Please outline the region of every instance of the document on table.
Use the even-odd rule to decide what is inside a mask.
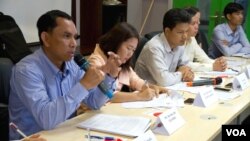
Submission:
[[[201,89],[204,89],[202,88],[207,86],[203,86],[189,87],[187,86],[186,82],[181,82],[179,83],[178,83],[174,85],[166,87],[167,88],[171,90],[182,91],[189,92],[195,94],[199,93]]]
[[[77,127],[82,128],[99,131],[110,133],[119,134],[121,135],[134,137],[138,136],[142,134],[149,128],[151,124],[151,120],[147,118],[134,116],[124,116],[116,115],[102,114],[98,114],[84,121],[77,125]]]
[[[236,66],[236,68],[242,66],[242,65],[246,65],[246,60],[243,60],[243,59],[239,61],[231,60],[227,60],[227,66],[231,68],[235,68]]]
[[[224,75],[222,76],[229,75],[235,75],[239,74],[240,70],[232,69],[228,69],[222,72],[220,71],[215,71],[201,72],[197,72],[197,74],[202,75],[200,76],[205,75],[217,76],[221,76]]]
[[[149,101],[142,101],[128,102],[122,103],[122,107],[127,108],[140,108],[157,107],[164,107],[168,108],[177,107],[182,107],[184,106],[184,102],[183,98],[180,94],[176,92],[177,93],[171,93],[169,97],[168,94],[160,94],[158,98],[156,98],[156,97]]]
[[[203,86],[191,87],[187,87],[185,83],[183,82],[181,83],[179,83],[172,86],[168,86],[167,88],[172,90],[176,90],[189,92],[194,94],[198,94],[204,87],[208,87],[207,86]],[[215,90],[215,94],[217,94],[219,99],[222,100],[230,100],[235,98],[241,95],[243,93],[240,91],[232,90],[231,92],[219,90]]]
[[[233,99],[242,95],[242,91],[239,91],[233,90],[230,92],[219,90],[215,90],[215,94],[217,95],[220,100],[229,100]]]
[[[237,57],[250,58],[250,53],[237,53],[235,54],[231,55]]]
[[[171,100],[169,99],[167,94],[162,94],[157,98],[153,98],[152,100],[148,101],[140,101],[130,102],[126,102],[122,103],[122,107],[127,108],[140,108],[155,107],[165,107],[167,106],[167,102],[168,102]]]

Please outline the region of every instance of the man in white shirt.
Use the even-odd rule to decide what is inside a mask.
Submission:
[[[167,86],[175,84],[182,81],[193,81],[194,75],[190,67],[186,66],[187,62],[182,59],[182,56],[184,52],[184,48],[183,46],[187,38],[187,33],[189,25],[191,18],[189,14],[185,10],[177,8],[175,8],[168,11],[164,16],[163,23],[163,27],[164,31],[161,33],[155,36],[149,41],[145,45],[140,54],[136,63],[135,70],[141,78],[146,79],[151,83],[163,86]]]
[[[195,38],[195,37],[198,32],[200,17],[200,13],[198,9],[194,7],[189,7],[184,9],[191,15],[191,22],[189,26],[188,34],[188,38],[185,46],[185,50],[183,56],[184,60],[189,60],[188,66],[192,68],[192,71],[225,71],[226,67],[227,69],[227,64],[225,59],[222,57],[218,58],[215,60],[210,59],[204,51],[198,44]]]

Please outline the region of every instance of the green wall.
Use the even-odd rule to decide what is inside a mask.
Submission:
[[[245,23],[245,31],[247,35],[249,41],[250,39],[250,1],[248,1],[248,6],[247,15]]]
[[[226,20],[221,16],[225,16],[223,14],[224,7],[225,7],[227,3],[235,1],[233,0],[209,0],[211,1],[210,12],[209,11],[210,16],[209,19],[208,34],[209,42],[214,27],[218,24],[223,22]],[[173,8],[181,8],[189,6],[197,6],[197,2],[198,0],[173,0]],[[246,19],[244,28],[248,38],[250,41],[250,1],[248,1],[248,9],[247,14],[248,12]],[[212,18],[214,17],[211,17],[216,15],[216,12],[219,17],[218,19]],[[200,0],[201,1],[203,0]]]
[[[196,3],[196,1],[198,0],[173,0],[173,8],[181,8],[189,6],[196,6],[197,1]]]
[[[210,13],[209,11],[210,15],[209,13],[210,17],[209,20],[208,35],[209,40],[210,42],[211,35],[213,30],[216,25],[221,23],[225,22],[224,13],[223,15],[224,7],[225,7],[227,3],[234,1],[232,0],[211,0]],[[219,17],[216,19],[211,16],[215,16],[216,15]]]

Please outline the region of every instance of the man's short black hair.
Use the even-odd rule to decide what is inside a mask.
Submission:
[[[198,8],[191,6],[187,7],[185,7],[184,10],[185,10],[189,13],[191,17],[195,16],[198,12],[200,12]]]
[[[61,17],[72,21],[72,17],[65,12],[58,10],[52,10],[50,11],[49,11],[44,14],[38,19],[37,24],[39,39],[42,46],[43,44],[43,43],[41,39],[41,33],[45,31],[45,32],[49,32],[53,30],[57,25],[56,19],[59,17]]]
[[[235,12],[242,11],[244,10],[243,6],[241,4],[233,2],[231,2],[227,4],[224,9],[224,15],[227,20],[227,14],[231,14]]]
[[[182,23],[190,23],[191,21],[191,17],[190,15],[186,10],[178,8],[175,8],[171,9],[165,13],[163,21],[163,31],[166,28],[170,28],[172,30],[177,24]]]

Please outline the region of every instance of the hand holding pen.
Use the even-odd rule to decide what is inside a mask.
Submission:
[[[136,95],[136,100],[139,101],[146,101],[151,100],[155,97],[158,97],[158,95],[155,90],[151,88],[147,81],[145,79],[144,84],[141,89],[141,90],[135,93]]]
[[[165,94],[168,93],[168,89],[164,87],[159,86],[157,85],[149,84],[147,80],[144,81],[144,86],[142,87],[147,88],[149,88],[154,90],[155,92],[155,96],[158,97],[160,93],[161,94]]]

